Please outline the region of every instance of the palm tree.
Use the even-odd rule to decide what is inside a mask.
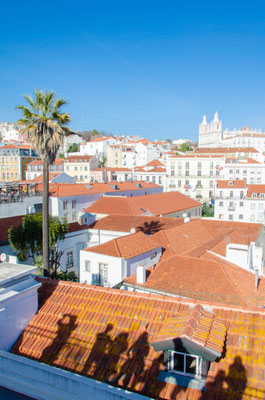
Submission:
[[[57,153],[62,142],[64,133],[69,129],[65,126],[70,123],[71,119],[68,113],[61,112],[61,107],[68,103],[63,99],[59,98],[55,99],[55,93],[51,91],[47,92],[35,90],[35,98],[28,96],[23,96],[27,102],[27,107],[21,104],[15,108],[22,112],[22,118],[18,120],[18,124],[22,125],[21,135],[30,143],[39,155],[43,163],[43,226],[42,230],[43,238],[42,237],[43,245],[43,268],[45,276],[49,276],[49,165],[54,162]]]

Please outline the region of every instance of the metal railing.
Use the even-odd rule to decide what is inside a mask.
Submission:
[[[19,195],[13,194],[4,194],[0,195],[0,204],[16,203],[21,202],[22,202],[27,198],[39,196],[42,196],[42,192],[38,191],[34,192],[24,193],[17,194]]]

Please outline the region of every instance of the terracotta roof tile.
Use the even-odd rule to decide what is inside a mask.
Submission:
[[[202,204],[178,192],[165,192],[161,193],[151,194],[143,196],[137,196],[129,198],[125,197],[102,197],[84,211],[102,214],[122,214],[138,216],[143,215],[148,212],[155,216],[164,215],[185,210],[188,209],[201,206]]]
[[[265,195],[265,185],[263,184],[255,184],[253,185],[248,185],[247,197],[252,197],[253,199],[253,193],[257,194],[257,197],[260,198],[261,198],[260,194],[261,194]]]
[[[89,227],[92,229],[96,229],[116,231],[125,232],[131,232],[132,229],[148,234],[153,234],[161,230],[170,228],[175,227],[184,223],[184,219],[182,218],[159,217],[141,216],[119,215],[109,215],[96,221]]]
[[[243,179],[241,180],[217,180],[217,188],[221,189],[222,188],[232,189],[245,188],[247,187],[246,181]]]
[[[247,310],[241,311],[235,308],[213,307],[213,314],[199,308],[195,321],[197,325],[185,319],[185,315],[191,316],[188,304],[178,299],[95,287],[69,282],[58,282],[47,279],[39,279],[44,285],[39,289],[40,307],[38,314],[34,316],[10,352],[33,359],[117,386],[161,400],[177,400],[226,399],[231,398],[255,400],[264,398],[265,384],[264,385],[265,367],[264,345],[265,317],[264,312],[257,313]],[[157,380],[159,372],[164,370],[163,355],[161,351],[156,352],[150,345],[154,339],[173,318],[191,326],[189,335],[202,346],[206,344],[212,348],[221,351],[223,325],[227,326],[227,338],[223,353],[219,360],[211,363],[206,382],[206,391],[201,391]],[[149,332],[149,327],[154,329],[154,333]],[[209,332],[206,337],[203,332]],[[75,307],[77,300],[80,304]],[[52,309],[55,304],[57,308]]]
[[[156,249],[160,246],[152,237],[148,236],[141,232],[137,232],[137,233],[130,235],[114,239],[102,244],[84,249],[85,251],[117,257],[124,257],[125,259],[129,259],[149,251]]]
[[[156,159],[153,160],[147,164],[146,165],[146,166],[161,167],[165,167],[165,165],[163,163]]]

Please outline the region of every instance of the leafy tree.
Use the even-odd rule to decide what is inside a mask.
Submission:
[[[107,157],[103,155],[101,159],[99,159],[99,163],[101,167],[104,167],[107,160]]]
[[[189,145],[188,143],[182,143],[179,149],[182,153],[183,152],[192,151],[192,149]]]
[[[47,92],[35,90],[35,97],[28,96],[24,96],[28,106],[20,105],[16,108],[22,112],[22,118],[18,120],[18,124],[23,126],[21,133],[24,138],[30,142],[39,155],[43,162],[43,219],[42,242],[43,266],[45,275],[49,276],[49,181],[48,176],[49,166],[55,159],[63,138],[64,133],[68,131],[67,125],[70,123],[71,119],[68,113],[61,112],[61,108],[67,103],[64,99],[55,98],[55,92]]]
[[[71,145],[70,145],[68,149],[68,152],[79,152],[80,150],[80,145],[75,143]]]
[[[13,226],[9,228],[8,233],[9,243],[16,253],[19,260],[24,262],[27,258],[32,257],[34,262],[38,267],[40,269],[43,263],[41,258],[42,250],[42,213],[37,213],[39,214],[25,215],[22,219],[22,224],[15,227]],[[49,256],[49,268],[52,273],[57,272],[60,265],[60,259],[63,253],[64,252],[59,251],[59,242],[64,239],[68,229],[68,225],[65,219],[49,216],[49,246],[51,250]]]
[[[205,203],[203,203],[202,210],[202,217],[213,217],[214,215],[214,208],[211,204],[210,206]]]

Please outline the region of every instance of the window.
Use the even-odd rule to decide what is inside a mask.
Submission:
[[[223,214],[219,214],[219,219],[223,219]]]
[[[229,169],[229,174],[233,174],[233,169]]]
[[[69,251],[68,253],[67,251],[66,260],[66,266],[68,267],[72,267],[73,265],[73,251]]]
[[[251,203],[251,207],[250,208],[251,210],[255,210],[256,208],[256,207],[255,203]]]
[[[210,180],[209,187],[213,187],[213,180]]]
[[[238,168],[236,171],[236,174],[239,174],[240,172]]]
[[[241,207],[245,206],[244,205],[244,202],[240,202],[239,205]]]
[[[241,213],[239,216],[239,219],[243,220],[243,215]]]
[[[201,169],[202,167],[201,162],[198,162],[198,169]]]
[[[232,221],[233,219],[233,215],[230,214],[229,216],[229,220]]]
[[[74,170],[77,171],[77,167],[74,167]]]
[[[201,357],[195,356],[196,355],[185,354],[173,351],[171,351],[169,362],[169,370],[173,372],[176,372],[181,374],[199,378],[201,377]]]
[[[222,207],[223,206],[223,202],[219,202],[219,206]]]
[[[72,208],[76,208],[77,200],[72,200]]]
[[[178,187],[181,187],[181,180],[178,180]]]
[[[150,177],[148,176],[146,176],[146,181],[149,182]]]
[[[175,170],[171,170],[171,176],[174,176],[175,174]]]
[[[63,210],[67,210],[68,206],[68,201],[63,201]]]
[[[263,210],[263,204],[261,203],[259,203],[259,210]]]
[[[189,185],[189,180],[185,180],[185,185]]]
[[[213,168],[214,167],[213,162],[210,162],[210,168]]]
[[[197,176],[201,176],[201,170],[198,170],[197,172]]]
[[[162,184],[162,177],[160,175],[158,179],[159,180],[159,184]]]
[[[252,197],[255,198],[257,198],[257,193],[252,193]]]
[[[90,260],[86,260],[85,263],[85,267],[84,271],[87,272],[91,272],[91,261]]]
[[[250,179],[250,184],[254,184],[254,178],[252,176]]]
[[[80,181],[83,181],[83,175],[80,175]]]
[[[72,213],[72,221],[76,221],[77,219],[77,213],[78,212],[74,211]]]
[[[213,176],[213,172],[214,171],[210,170],[210,176]]]
[[[189,171],[187,170],[186,169],[185,176],[189,176]]]
[[[80,171],[83,171],[83,166],[80,166]]]
[[[231,200],[229,203],[229,207],[233,207],[233,202]]]
[[[230,198],[233,198],[233,191],[230,191]]]
[[[154,176],[152,176],[152,182],[155,183],[156,183],[156,177]]]
[[[185,164],[186,168],[189,168],[189,162],[186,162]]]
[[[247,174],[247,170],[243,170],[243,175],[246,175]]]
[[[103,263],[99,263],[99,284],[100,286],[104,286],[108,281],[108,265]]]
[[[255,221],[255,215],[251,215],[250,217],[250,221],[253,222]]]

